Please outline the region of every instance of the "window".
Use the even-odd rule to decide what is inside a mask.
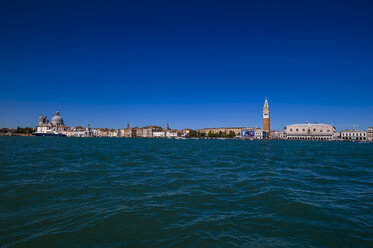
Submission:
[[[313,131],[315,132],[316,130],[314,127]]]
[[[296,131],[298,132],[299,131],[297,127]]]
[[[321,132],[323,132],[322,128],[320,131]]]
[[[327,131],[328,132],[330,132],[329,128]]]
[[[303,133],[305,131],[304,127],[303,129]]]
[[[292,129],[289,130],[292,131]]]

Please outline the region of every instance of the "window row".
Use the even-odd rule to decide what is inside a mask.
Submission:
[[[299,132],[299,129],[297,128],[296,127],[295,131]],[[322,132],[325,130],[322,129],[318,131]],[[290,128],[290,132],[294,131],[292,130],[294,129]],[[313,132],[316,132],[316,128],[315,129],[314,127]],[[325,131],[329,133],[330,131],[330,129],[327,129],[329,130]],[[302,131],[305,132],[306,130],[303,128]],[[312,130],[308,129],[307,131],[310,132]]]

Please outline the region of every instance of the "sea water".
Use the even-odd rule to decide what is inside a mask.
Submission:
[[[346,142],[218,140],[187,140],[106,138],[20,137],[0,137],[0,247],[373,247],[373,144]]]

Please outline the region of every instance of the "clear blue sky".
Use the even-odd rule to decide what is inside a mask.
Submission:
[[[228,126],[261,126],[264,98],[268,96],[271,113],[271,128],[281,128],[288,124],[308,122],[322,122],[334,124],[340,131],[356,123],[361,130],[373,125],[373,1],[175,1],[4,1],[0,1],[0,127],[36,126],[39,114],[47,114],[50,119],[58,109],[66,124],[71,126],[91,124],[96,127],[122,128],[128,120],[133,127],[152,124],[165,126],[168,122],[171,128],[194,128]]]

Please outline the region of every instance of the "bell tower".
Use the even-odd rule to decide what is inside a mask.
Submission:
[[[270,114],[269,107],[267,99],[267,98],[266,96],[263,110],[263,130],[270,132]]]

